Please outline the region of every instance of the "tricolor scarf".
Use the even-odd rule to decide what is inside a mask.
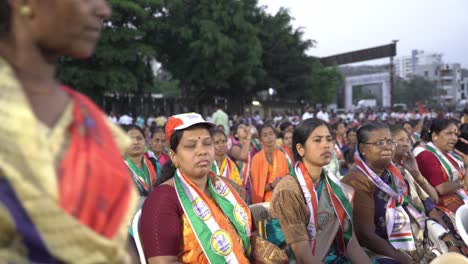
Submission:
[[[260,144],[259,140],[255,138],[251,138],[251,142],[253,146],[257,152],[261,150],[262,149],[262,145]]]
[[[147,196],[151,191],[156,182],[156,178],[157,176],[154,167],[151,162],[146,155],[143,155],[142,162],[143,168],[139,168],[139,167],[135,165],[131,159],[127,157],[125,158],[125,162],[128,167],[132,173],[133,178],[142,196]]]
[[[251,150],[248,155],[247,160],[243,161],[238,161],[239,171],[240,169],[243,186],[248,186],[250,181],[250,175],[251,163],[252,159]],[[250,143],[255,150],[257,152],[261,150],[261,146],[258,140],[252,138]],[[242,149],[242,143],[239,142],[239,145]]]
[[[336,136],[336,142],[340,149],[343,149],[344,145],[348,143],[347,142],[346,138],[342,138],[341,136],[337,135]]]
[[[283,146],[279,149],[285,154],[288,164],[288,170],[291,171],[293,170],[293,161],[289,153],[289,150],[285,149],[287,148]]]
[[[156,175],[161,175],[162,171],[162,165],[160,161],[156,156],[154,152],[150,150],[148,150],[144,155],[151,161],[155,160],[154,161],[156,171]],[[163,151],[161,157],[162,159],[163,155],[166,155]]]
[[[418,223],[422,230],[425,230],[425,217],[423,210],[412,203],[409,197],[408,187],[400,170],[391,162],[387,166],[386,168],[391,174],[393,185],[389,186],[372,170],[367,165],[362,159],[358,151],[356,152],[354,157],[356,167],[379,189],[389,195],[389,199],[386,206],[386,228],[389,241],[395,249],[407,251],[412,251],[416,250],[415,240],[411,228],[410,216],[408,214],[409,212]]]
[[[411,145],[413,145],[417,142],[420,141],[420,137],[418,133],[414,133],[411,135],[410,136]]]
[[[217,164],[216,159],[213,163],[211,171],[217,175],[222,176],[231,180],[237,184],[242,187],[243,183],[240,177],[240,173],[238,168],[236,164],[230,158],[226,156],[220,166]]]
[[[424,141],[419,141],[419,144],[413,149],[413,153],[416,158],[420,153],[421,153],[426,150],[426,143],[422,142]]]
[[[462,158],[458,155],[452,152],[450,152],[445,155],[431,142],[426,145],[426,149],[435,155],[439,161],[444,172],[444,177],[445,175],[447,181],[452,182],[456,181],[460,179],[464,179],[465,170],[464,165]],[[460,189],[455,193],[463,200],[468,204],[468,196],[466,191]],[[454,166],[450,160],[454,161],[458,166]]]
[[[208,176],[208,185],[210,193],[214,201],[201,191],[185,176],[178,169],[174,176],[174,183],[177,195],[193,231],[205,255],[210,263],[239,263],[239,257],[235,253],[234,247],[241,247],[240,243],[235,238],[236,234],[231,234],[226,230],[220,229],[220,223],[225,223],[229,220],[243,241],[244,253],[248,257],[250,254],[251,216],[249,208],[233,188],[219,177],[210,172]],[[215,214],[217,205],[221,209],[222,213]]]
[[[321,175],[322,181],[325,181],[325,188],[331,200],[335,213],[340,224],[340,229],[338,230],[337,239],[339,249],[341,253],[344,253],[352,237],[353,232],[352,225],[352,207],[350,202],[345,195],[341,183],[333,174],[329,173],[326,169],[322,169],[322,173]],[[300,185],[311,216],[307,228],[308,234],[311,241],[311,246],[313,255],[316,255],[316,230],[318,222],[319,197],[314,187],[313,182],[305,166],[302,162],[297,162],[295,166],[295,170],[291,172],[292,176],[296,178]],[[346,231],[345,225],[346,221],[349,221],[349,226]]]
[[[335,153],[338,160],[342,160],[344,159],[342,150],[338,144],[334,144],[335,149]]]

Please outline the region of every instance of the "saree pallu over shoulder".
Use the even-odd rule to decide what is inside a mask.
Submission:
[[[84,96],[67,88],[63,87],[72,99],[72,118],[66,127],[68,139],[67,149],[63,153],[63,158],[57,162],[56,157],[48,144],[47,134],[36,132],[41,123],[35,117],[19,83],[9,65],[0,58],[0,141],[3,145],[0,149],[0,178],[4,195],[0,197],[0,230],[10,236],[0,239],[0,259],[22,262],[39,262],[40,251],[49,258],[47,262],[82,263],[120,263],[129,261],[125,248],[126,231],[136,199],[136,194],[129,175],[104,115],[91,101]]]
[[[272,164],[270,165],[267,160],[265,150],[262,150],[256,154],[252,160],[251,172],[252,194],[252,204],[264,202],[268,202],[271,200],[272,192],[265,192],[265,186],[269,183],[273,182],[277,177],[283,177],[290,172],[288,162],[285,154],[279,149],[274,149]]]

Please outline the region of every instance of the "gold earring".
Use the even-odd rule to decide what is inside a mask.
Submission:
[[[31,16],[33,12],[32,13],[32,9],[31,7],[27,5],[23,5],[20,9],[20,14],[25,17],[29,17]]]

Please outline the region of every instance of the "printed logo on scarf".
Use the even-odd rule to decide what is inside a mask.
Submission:
[[[395,214],[395,220],[393,228],[393,232],[398,232],[402,230],[407,224],[407,217],[401,212],[396,211]]]
[[[197,216],[199,216],[203,221],[207,221],[211,216],[211,213],[209,209],[203,200],[199,197],[197,197],[192,203],[193,210]]]
[[[218,254],[222,256],[226,256],[230,254],[232,251],[232,241],[230,236],[226,231],[222,230],[217,230],[219,231],[214,232],[212,236],[211,235],[210,243],[213,250]]]
[[[236,204],[234,208],[234,214],[235,218],[241,225],[245,227],[247,225],[248,221],[248,217],[243,207],[238,204]]]
[[[229,194],[230,191],[227,185],[222,182],[222,180],[218,179],[217,178],[215,185],[214,183],[214,188],[216,192],[217,193],[222,196],[225,197]]]
[[[318,215],[319,226],[325,226],[329,224],[330,220],[332,220],[332,216],[330,212],[325,211],[323,212],[319,212]]]

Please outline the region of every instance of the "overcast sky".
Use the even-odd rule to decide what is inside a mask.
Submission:
[[[309,54],[321,57],[391,43],[392,40],[399,40],[397,47],[397,56],[410,55],[412,49],[419,49],[428,52],[442,53],[444,62],[451,63],[460,62],[464,68],[468,68],[468,0],[462,0],[259,0],[259,4],[267,7],[267,11],[275,14],[280,7],[289,8],[291,16],[295,18],[293,23],[295,27],[303,27],[306,38],[317,40],[317,46],[309,51]],[[382,60],[368,62],[368,64],[381,63]]]

